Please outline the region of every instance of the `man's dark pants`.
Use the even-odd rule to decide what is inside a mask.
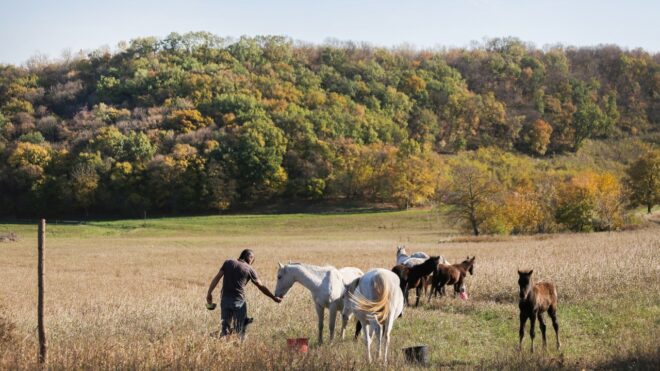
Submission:
[[[243,337],[245,329],[245,322],[247,314],[247,303],[243,299],[228,297],[222,297],[221,302],[221,336],[225,336],[231,333],[235,333]]]

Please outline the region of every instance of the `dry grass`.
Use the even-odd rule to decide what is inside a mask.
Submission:
[[[248,294],[250,316],[256,317],[245,345],[211,339],[207,335],[218,327],[218,311],[210,312],[203,307],[209,281],[225,258],[234,257],[246,246],[255,249],[257,256],[255,267],[269,287],[274,287],[277,261],[291,260],[339,266],[356,266],[364,270],[374,267],[391,267],[395,261],[395,244],[403,242],[412,250],[444,255],[454,263],[468,255],[477,255],[476,275],[467,278],[470,300],[466,302],[444,298],[407,310],[394,326],[390,368],[402,368],[405,362],[399,348],[421,343],[430,345],[432,366],[452,368],[595,368],[646,367],[657,363],[660,334],[660,230],[653,228],[627,232],[516,238],[504,241],[452,242],[437,244],[451,234],[433,214],[423,212],[361,214],[357,215],[216,217],[168,219],[147,222],[131,221],[97,223],[81,226],[48,226],[46,261],[46,315],[50,368],[57,369],[157,368],[284,369],[365,369],[363,345],[348,340],[321,347],[314,346],[306,357],[291,355],[285,349],[286,338],[303,336],[316,339],[316,317],[308,292],[296,285],[279,307],[252,287]],[[0,298],[6,306],[0,317],[16,326],[11,342],[0,344],[0,369],[36,368],[36,228],[32,226],[0,225],[0,232],[10,228],[20,234],[19,242],[0,246]],[[551,347],[546,355],[517,354],[517,268],[534,268],[536,278],[552,280],[558,285],[560,305],[559,314],[564,350],[559,354]]]

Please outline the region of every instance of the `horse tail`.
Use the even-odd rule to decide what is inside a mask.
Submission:
[[[368,313],[374,317],[379,324],[381,324],[388,318],[390,310],[390,296],[392,289],[390,281],[381,275],[376,275],[374,279],[373,286],[376,295],[376,299],[372,301],[363,296],[360,292],[358,292],[351,294],[350,299],[354,304],[356,310]]]

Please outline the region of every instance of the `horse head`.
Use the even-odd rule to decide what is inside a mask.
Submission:
[[[352,312],[352,298],[354,295],[355,290],[356,290],[360,280],[360,276],[345,286],[343,297],[343,301],[342,316],[347,320]]]
[[[468,255],[465,260],[460,263],[460,265],[465,271],[470,273],[470,275],[474,275],[474,264],[476,257],[477,256],[470,258]]]
[[[438,268],[436,267],[440,264],[441,258],[440,256],[431,256],[424,262],[427,264],[429,264],[433,266],[434,270]]]
[[[291,270],[288,265],[284,265],[278,262],[277,282],[274,294],[277,297],[283,298],[295,282],[294,276]]]
[[[470,260],[468,255],[469,262],[469,266],[468,270],[471,276],[472,275],[474,274],[474,268],[476,256],[473,256]]]
[[[525,300],[529,294],[532,288],[532,282],[531,277],[534,270],[524,271],[518,270],[519,278],[518,282],[519,286],[519,296],[521,300]]]

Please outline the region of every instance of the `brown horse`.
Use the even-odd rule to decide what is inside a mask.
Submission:
[[[408,295],[406,291],[406,286],[408,282],[408,277],[410,268],[402,264],[398,264],[392,268],[392,272],[393,272],[399,277],[400,281],[400,288],[404,296],[404,302],[407,306],[408,302]],[[427,276],[421,279],[423,280],[422,284],[425,295],[427,287],[430,282],[429,276]]]
[[[444,296],[444,287],[447,285],[454,285],[454,293],[457,294],[465,290],[463,282],[468,272],[472,275],[474,274],[474,264],[476,256],[471,258],[468,256],[463,262],[451,265],[447,264],[439,264],[433,274],[432,285],[429,295],[429,299],[430,301],[433,295],[437,296],[438,293]]]
[[[408,293],[410,289],[416,289],[416,293],[417,297],[415,306],[418,306],[421,294],[421,291],[424,287],[427,281],[427,277],[434,272],[440,260],[440,256],[433,256],[426,260],[421,264],[411,267],[400,265],[396,266],[391,270],[399,276],[401,288],[404,295],[404,302],[408,304]]]
[[[409,268],[402,264],[398,264],[392,268],[392,272],[393,272],[399,277],[400,281],[400,288],[402,292],[403,294],[404,292],[404,303],[407,304],[408,302],[408,298],[406,294],[405,295],[407,282],[408,280]]]
[[[556,343],[558,351],[560,347],[559,332],[559,326],[557,320],[558,299],[556,286],[552,283],[548,282],[541,282],[533,284],[531,278],[533,270],[526,272],[519,270],[519,300],[520,316],[519,345],[519,351],[521,348],[524,335],[524,329],[527,319],[530,319],[531,352],[534,352],[535,323],[536,319],[538,319],[542,335],[544,350],[546,347],[546,326],[543,317],[543,312],[547,311],[552,321],[554,330],[556,335]]]

